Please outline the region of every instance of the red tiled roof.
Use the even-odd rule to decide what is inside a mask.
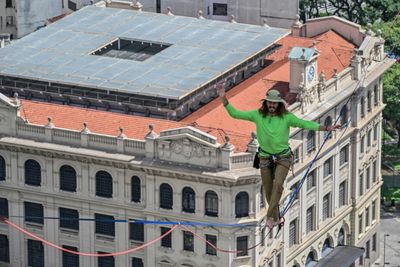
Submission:
[[[27,119],[31,123],[42,125],[47,125],[47,117],[51,117],[53,122],[56,127],[81,131],[83,128],[83,123],[86,122],[91,132],[115,136],[119,136],[119,127],[124,127],[126,136],[130,138],[143,140],[149,129],[149,124],[154,124],[156,133],[163,130],[188,126],[183,123],[179,122],[152,118],[129,115],[77,107],[72,106],[22,100],[22,105],[21,116]]]
[[[252,123],[231,118],[226,112],[219,99],[215,99],[187,117],[178,122],[152,118],[135,116],[55,104],[36,102],[24,100],[21,115],[27,118],[29,122],[43,125],[47,124],[47,118],[51,117],[56,127],[66,128],[76,130],[81,130],[85,121],[92,132],[116,136],[119,134],[119,127],[123,127],[128,138],[143,139],[147,133],[149,124],[155,124],[155,132],[191,125],[218,138],[218,142],[222,144],[226,134],[230,135],[231,141],[238,151],[246,151],[251,132],[255,131],[255,127]],[[330,79],[334,73],[334,68],[339,72],[349,66],[355,46],[333,31],[329,31],[313,38],[307,38],[288,36],[278,42],[282,47],[267,57],[267,61],[270,65],[248,79],[231,89],[227,94],[230,102],[238,108],[244,110],[257,109],[260,105],[260,100],[264,98],[267,91],[274,87],[279,89],[289,103],[293,103],[297,95],[289,94],[289,71],[290,63],[287,57],[292,47],[311,47],[315,44],[321,54],[318,59],[318,72],[324,71],[326,79]]]

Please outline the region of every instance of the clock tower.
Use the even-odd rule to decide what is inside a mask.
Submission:
[[[316,48],[311,48],[293,47],[289,54],[290,66],[290,92],[298,93],[302,88],[306,90],[314,86],[318,83],[317,66],[317,59],[320,53]]]

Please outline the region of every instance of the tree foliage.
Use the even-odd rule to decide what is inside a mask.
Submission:
[[[384,77],[384,101],[387,105],[384,110],[383,115],[386,121],[390,123],[393,129],[397,130],[398,136],[400,137],[400,116],[399,106],[400,106],[400,63],[395,63],[386,73]],[[400,147],[400,138],[399,139],[397,146]]]
[[[381,31],[382,35],[382,36],[385,40],[385,48],[386,52],[393,56],[400,57],[400,16],[395,19],[391,21],[387,22],[379,21],[373,24],[373,27],[374,31]]]
[[[305,21],[310,18],[312,18],[330,15],[336,15],[356,23],[363,25],[377,21],[381,21],[385,22],[393,20],[400,12],[400,0],[300,0],[300,16],[304,22]]]

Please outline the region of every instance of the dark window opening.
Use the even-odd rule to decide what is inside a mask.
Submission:
[[[28,222],[40,224],[44,224],[43,211],[43,205],[36,203],[28,202],[24,202],[25,212],[25,222]]]
[[[213,3],[213,15],[222,16],[227,16],[227,4],[219,3]]]
[[[95,233],[98,234],[110,236],[115,236],[115,226],[114,217],[112,216],[100,214],[95,214],[96,225],[95,226]]]
[[[59,208],[60,218],[60,228],[64,228],[76,230],[79,230],[79,214],[77,210],[64,208]]]
[[[96,173],[96,195],[102,197],[108,198],[112,198],[113,190],[113,185],[112,176],[108,173],[104,171],[100,171]]]
[[[162,238],[161,242],[161,246],[164,247],[171,248],[172,246],[172,233],[169,233],[169,234]],[[162,227],[161,228],[161,235],[163,235],[170,230],[170,228]]]
[[[33,160],[27,160],[25,163],[25,183],[28,185],[36,186],[40,186],[41,184],[41,167],[37,161]]]
[[[62,254],[62,266],[65,267],[79,267],[79,255],[77,255],[63,251]],[[79,250],[75,247],[69,246],[63,246],[63,248],[68,249],[72,251],[77,251]]]
[[[206,235],[206,240],[211,244],[206,243],[206,254],[209,255],[217,255],[217,252],[215,248],[217,245],[217,237],[214,235]],[[212,244],[213,246],[209,245]]]
[[[165,184],[161,184],[160,189],[160,207],[166,209],[172,209],[173,203],[173,191],[171,186],[167,184],[163,183]]]
[[[76,192],[77,180],[76,182],[77,177],[75,169],[73,167],[66,165],[65,165],[60,168],[60,189],[66,191],[72,192]]]
[[[235,199],[235,209],[236,217],[238,218],[243,217],[247,217],[249,214],[249,197],[247,193],[245,192],[242,192],[238,193]]]
[[[135,176],[134,175],[131,179],[131,201],[134,202],[138,203],[141,202],[141,182],[139,177]]]
[[[194,213],[195,211],[195,193],[193,189],[189,187],[185,187],[182,191],[182,207],[183,211],[191,213]]]
[[[29,238],[28,243],[28,265],[31,267],[44,267],[44,248],[42,242],[34,240],[30,240]]]
[[[138,223],[130,223],[130,239],[136,241],[143,242],[144,240],[144,224]]]

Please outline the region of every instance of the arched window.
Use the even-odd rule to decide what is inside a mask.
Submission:
[[[315,132],[313,131],[309,131],[307,137],[307,153],[310,153],[315,150]]]
[[[173,203],[173,191],[171,186],[165,183],[164,183],[160,185],[160,207],[166,209],[172,209]]]
[[[3,182],[6,178],[6,165],[5,160],[1,155],[0,157],[0,180],[3,180]]]
[[[310,267],[315,265],[316,263],[316,261],[315,256],[313,251],[310,251],[310,252],[307,257],[305,267]]]
[[[327,238],[324,243],[322,248],[321,257],[325,257],[326,256],[333,250],[330,238]]]
[[[341,228],[338,234],[338,246],[344,246],[345,244],[345,233],[343,228]]]
[[[332,125],[332,119],[329,115],[325,120],[324,122],[324,126],[326,126],[327,127]],[[329,135],[329,139],[333,138],[332,137],[332,133],[328,132],[325,132],[324,134],[324,138]]]
[[[192,188],[188,187],[185,187],[182,191],[182,210],[186,212],[194,213],[195,211],[195,193]]]
[[[108,172],[104,171],[100,171],[96,173],[96,195],[102,197],[108,198],[112,198],[113,190],[113,184],[112,177]]]
[[[134,202],[138,203],[141,202],[141,182],[139,177],[135,176],[134,175],[131,179],[131,201]]]
[[[65,165],[61,166],[59,171],[60,179],[60,189],[66,191],[72,192],[76,192],[77,180],[76,172],[74,168],[68,165]]]
[[[236,217],[238,218],[243,217],[247,217],[249,213],[249,197],[247,193],[242,191],[236,195],[235,202],[235,209]]]
[[[264,208],[265,206],[265,198],[264,191],[264,187],[265,186],[261,185],[260,190],[260,208]]]
[[[213,191],[209,190],[211,191],[207,191],[205,195],[205,214],[208,216],[217,217],[218,215],[218,198],[217,194]]]
[[[41,184],[41,167],[39,163],[37,161],[33,160],[27,160],[25,163],[25,184],[35,186],[40,186]]]
[[[347,105],[344,105],[341,110],[340,113],[341,119],[340,117],[341,124],[342,126],[346,126],[348,122],[348,110]]]

